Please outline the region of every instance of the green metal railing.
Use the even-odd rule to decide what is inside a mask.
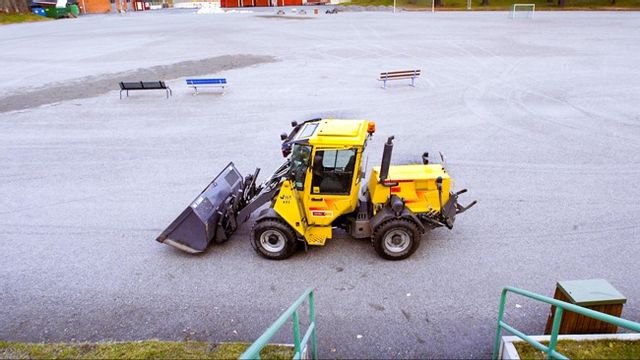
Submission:
[[[569,311],[631,330],[640,332],[640,324],[579,306],[524,290],[512,287],[505,287],[502,291],[498,319],[498,323],[494,345],[492,358],[496,360],[499,353],[500,341],[502,329],[506,330],[527,342],[535,348],[546,353],[548,359],[554,358],[561,359],[566,359],[568,358],[554,350],[557,344],[562,315],[565,310]],[[555,311],[550,338],[548,347],[514,328],[503,321],[504,309],[508,292],[512,292],[516,294],[556,306]]]
[[[292,319],[294,343],[294,354],[293,359],[300,359],[303,351],[310,341],[311,351],[313,359],[318,359],[317,352],[317,344],[315,315],[314,292],[312,288],[309,288],[255,341],[240,357],[240,359],[260,359],[260,351],[268,344],[271,339],[290,318]],[[308,297],[309,326],[302,340],[300,337],[300,327],[298,309],[304,302]]]

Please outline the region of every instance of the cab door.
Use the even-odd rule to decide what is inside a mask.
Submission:
[[[360,156],[362,150],[355,147],[338,149],[332,148],[316,148],[312,155],[313,162],[310,168],[311,172],[306,179],[306,189],[303,200],[308,224],[312,225],[325,226],[330,225],[338,216],[354,211],[357,205],[358,195],[358,187],[360,179]]]

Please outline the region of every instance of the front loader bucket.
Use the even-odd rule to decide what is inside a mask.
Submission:
[[[192,253],[198,253],[204,251],[211,242],[215,240],[219,222],[229,207],[229,203],[243,186],[243,179],[233,163],[229,163],[221,173],[216,176],[213,180],[179,216],[157,237],[157,241],[173,246],[181,250]],[[225,239],[217,239],[221,241]]]

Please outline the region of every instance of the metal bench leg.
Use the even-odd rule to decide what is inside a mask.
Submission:
[[[198,91],[197,87],[194,86],[195,93],[194,94],[194,95],[198,95]]]
[[[414,87],[415,87],[415,82],[414,84],[415,77],[412,77],[411,80],[411,86]]]
[[[383,80],[383,89],[386,89],[386,86],[387,80]]]
[[[226,94],[225,93],[225,86],[222,86],[222,95]]]
[[[120,99],[122,99],[122,91],[124,90],[120,90],[119,95]]]
[[[126,90],[126,96],[128,99],[129,95],[129,90]]]

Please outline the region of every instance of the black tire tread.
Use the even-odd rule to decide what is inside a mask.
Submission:
[[[251,232],[251,240],[257,253],[266,258],[272,260],[283,260],[289,258],[295,252],[296,248],[297,237],[295,231],[285,222],[279,219],[271,218],[263,219],[255,223]],[[265,229],[274,228],[284,233],[287,239],[285,247],[279,254],[268,253],[263,250],[259,243],[259,236],[256,236],[256,230],[260,230],[261,226]]]
[[[407,258],[415,252],[419,246],[421,235],[421,233],[417,225],[411,220],[404,218],[394,218],[386,221],[377,226],[374,230],[372,238],[373,245],[377,254],[381,257],[388,260],[402,260]],[[383,242],[384,234],[391,229],[399,226],[402,226],[408,228],[412,234],[412,243],[408,252],[399,256],[389,255],[384,249]]]

